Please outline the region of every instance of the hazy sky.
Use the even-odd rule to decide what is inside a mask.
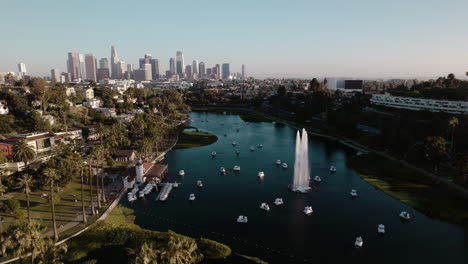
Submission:
[[[167,70],[169,57],[175,57],[176,50],[183,51],[186,64],[194,59],[206,62],[209,67],[216,63],[231,62],[231,71],[240,71],[241,64],[245,64],[249,75],[257,77],[324,77],[328,76],[365,77],[430,77],[444,75],[452,72],[461,77],[468,69],[468,0],[264,0],[237,0],[233,1],[217,0],[129,0],[123,1],[89,0],[24,0],[20,1],[0,0],[0,72],[17,70],[17,62],[25,62],[29,73],[49,76],[51,68],[58,68],[62,71],[66,71],[67,52],[94,53],[98,58],[110,56],[110,45],[116,45],[120,60],[138,65],[138,59],[148,52],[159,59],[161,72]]]

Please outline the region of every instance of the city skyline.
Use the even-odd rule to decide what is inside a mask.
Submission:
[[[230,63],[232,72],[241,72],[241,64],[248,65],[248,75],[261,78],[272,77],[319,77],[394,78],[430,78],[452,73],[462,77],[468,68],[468,54],[465,50],[468,45],[468,36],[462,33],[468,21],[465,11],[468,7],[468,2],[453,0],[440,3],[436,1],[398,1],[376,3],[379,1],[332,1],[325,3],[298,0],[291,4],[280,1],[258,1],[254,2],[240,1],[237,5],[216,1],[170,3],[159,1],[146,1],[130,6],[118,1],[102,1],[88,5],[73,6],[74,12],[62,12],[71,8],[70,4],[58,1],[30,2],[30,8],[25,9],[18,3],[11,3],[9,10],[0,20],[5,27],[5,34],[15,36],[14,40],[0,42],[0,48],[5,51],[0,62],[0,72],[16,71],[19,62],[27,64],[28,74],[43,76],[49,75],[51,69],[68,70],[62,58],[72,51],[82,54],[93,54],[98,58],[109,58],[109,46],[118,46],[118,57],[128,63],[138,65],[138,59],[145,54],[151,54],[159,60],[160,75],[169,69],[169,61],[177,50],[183,51],[186,64],[195,60],[206,63],[209,68],[213,64]],[[118,20],[103,16],[110,6],[112,13],[128,13],[142,9],[157,13],[159,18],[154,21],[148,17],[121,16]],[[170,13],[163,10],[177,10],[179,19],[173,22],[172,31],[158,25],[163,21],[168,21]],[[213,20],[223,22],[211,27],[187,27],[195,19],[199,25],[211,25]],[[136,42],[134,37],[129,38],[127,32],[140,37]],[[15,20],[15,14],[21,14],[25,19]],[[21,34],[17,34],[17,28],[21,28]]]

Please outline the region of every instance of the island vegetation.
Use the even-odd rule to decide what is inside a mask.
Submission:
[[[174,147],[174,149],[186,149],[203,146],[212,144],[219,140],[217,136],[211,133],[203,131],[199,131],[197,128],[183,125],[179,127],[179,137],[177,143]]]

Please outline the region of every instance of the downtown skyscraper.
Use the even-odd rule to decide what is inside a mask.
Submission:
[[[230,77],[230,64],[228,63],[223,63],[222,66],[222,79],[225,80],[229,79]],[[219,79],[219,76],[218,77]]]
[[[199,65],[199,71],[198,69],[199,75],[200,80],[201,78],[205,78],[206,74],[205,62],[204,64],[204,62],[200,62]]]
[[[184,63],[184,59],[183,55],[181,51],[177,51],[176,54],[176,72],[179,76],[179,78],[184,78],[184,70],[185,66]]]
[[[170,76],[166,76],[169,78],[176,73],[175,66],[175,62],[174,58],[170,58],[169,63],[169,70]]]
[[[97,70],[96,59],[95,55],[91,54],[85,54],[85,64],[86,78],[87,80],[96,82],[97,80]]]
[[[114,79],[118,79],[118,67],[117,62],[118,64],[118,58],[116,48],[113,46],[111,46],[111,78]]]
[[[159,60],[157,59],[150,59],[151,68],[152,72],[152,80],[158,80],[160,78],[159,67]]]
[[[74,81],[82,78],[80,60],[80,54],[75,52],[70,52],[68,53],[67,68],[69,74],[70,72],[70,81]]]

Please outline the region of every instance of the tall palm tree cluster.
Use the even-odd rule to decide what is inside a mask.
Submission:
[[[61,259],[67,251],[67,245],[64,243],[56,244],[55,241],[49,238],[44,238],[42,234],[45,228],[38,221],[20,221],[9,226],[8,229],[0,234],[0,257],[9,257],[18,256],[21,261],[25,259],[27,263],[36,264],[44,264],[48,263],[53,264],[62,264]]]
[[[197,243],[194,239],[169,232],[170,233],[167,245],[163,248],[157,248],[152,243],[148,242],[143,243],[139,249],[134,259],[133,264],[192,264],[197,263],[203,260],[203,254],[200,253]]]

